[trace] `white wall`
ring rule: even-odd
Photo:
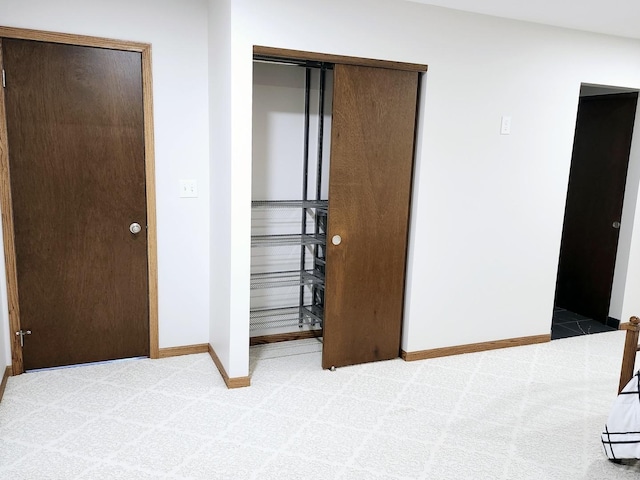
[[[209,235],[208,78],[207,64],[208,6],[206,0],[3,0],[0,4],[0,25],[72,33],[151,43],[152,47],[157,201],[159,291],[159,328],[160,348],[208,342],[209,322]],[[178,196],[179,179],[197,179],[200,198],[182,200]],[[3,297],[1,310],[6,313],[7,305]]]
[[[231,377],[248,374],[251,164],[252,108],[252,48],[253,44],[428,64],[419,132],[411,238],[412,263],[408,276],[403,349],[410,351],[506,338],[549,333],[566,190],[580,82],[640,89],[640,42],[470,14],[423,5],[382,0],[328,0],[321,2],[226,0],[3,0],[0,4],[0,25],[119,38],[153,43],[153,59],[158,217],[160,318],[160,347],[212,342]],[[640,311],[640,238],[633,228],[622,316]],[[179,200],[177,190],[179,178],[198,179],[200,198]],[[499,136],[500,115],[512,115],[512,135]],[[216,185],[209,198],[210,177]]]
[[[231,139],[230,119],[231,115],[231,79],[230,75],[231,61],[231,9],[230,0],[223,1],[211,0],[209,4],[209,77],[210,147],[211,183],[212,189],[210,211],[211,233],[211,262],[210,266],[211,286],[211,311],[209,341],[225,368],[229,373],[230,361],[231,327],[230,322],[231,300],[230,294],[231,280],[231,257],[227,254],[231,249]],[[248,353],[243,349],[237,354],[238,359]]]
[[[302,198],[302,187],[304,148],[305,68],[292,65],[255,62],[253,66],[252,133],[252,200],[293,200]],[[308,199],[315,199],[316,190],[319,121],[320,69],[312,69],[310,77],[309,108],[309,120]],[[321,198],[328,199],[328,183],[332,101],[333,87],[333,71],[328,69],[325,73],[324,100],[323,148]]]
[[[215,350],[227,374],[231,377],[242,377],[248,375],[250,246],[248,242],[250,235],[250,189],[246,195],[236,196],[232,194],[244,184],[250,184],[250,171],[234,161],[240,151],[248,149],[250,158],[250,143],[241,137],[234,126],[234,106],[238,99],[238,89],[243,87],[233,83],[232,73],[235,62],[235,40],[232,35],[234,12],[231,0],[209,0],[209,29],[210,143],[211,178],[213,187],[210,206],[211,224],[211,296],[210,343]],[[251,110],[244,120],[251,130]],[[247,238],[245,244],[233,245],[237,238]],[[248,212],[247,222],[237,220],[243,216],[238,212]],[[251,86],[251,73],[244,83]],[[231,250],[237,255],[230,255]]]
[[[304,50],[429,64],[420,129],[411,235],[413,265],[408,278],[403,349],[410,351],[549,333],[568,176],[580,82],[638,88],[640,84],[640,42],[465,13],[417,4],[366,0],[305,2],[234,0],[232,83],[235,87],[232,115],[233,136],[247,142],[251,135],[251,48],[254,44]],[[248,171],[252,165],[249,146],[234,149],[233,164]],[[242,258],[248,249],[248,236],[232,234],[231,257]],[[513,116],[512,135],[499,136],[500,118],[504,113]],[[232,188],[232,198],[249,198],[251,185],[242,184]],[[249,206],[235,212],[234,220],[250,225]],[[231,319],[235,322],[248,322],[246,311]],[[624,308],[640,309],[640,298]]]
[[[278,65],[262,63],[254,63],[253,68],[252,105],[252,199],[257,200],[289,200],[302,198],[302,184],[304,137],[304,105],[305,69],[297,66]]]

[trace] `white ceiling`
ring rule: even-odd
[[[408,0],[410,1],[477,13],[587,31],[640,39],[640,0]]]

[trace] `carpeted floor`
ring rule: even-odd
[[[624,333],[614,332],[556,340],[550,343],[407,363],[400,359],[327,371],[320,370],[321,346],[315,339],[251,348],[252,387],[227,391],[207,353],[159,360],[133,360],[31,373],[10,378],[0,409],[0,479],[72,479],[323,479],[367,480],[376,479],[595,479],[639,479],[640,463],[613,464],[605,458],[599,436],[616,394]]]

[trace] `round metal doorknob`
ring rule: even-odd
[[[340,235],[334,235],[331,240],[333,245],[340,245],[340,244],[342,241],[342,239]]]
[[[132,234],[138,234],[142,229],[143,228],[139,225],[141,224],[135,223],[135,222],[130,225],[129,229]]]
[[[620,222],[616,221],[614,221],[612,225],[613,228],[618,229],[619,229],[621,225]]]

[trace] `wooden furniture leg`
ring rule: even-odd
[[[619,388],[619,394],[634,375],[635,357],[638,350],[638,341],[640,330],[640,319],[636,316],[631,317],[629,322],[620,325],[620,330],[626,330],[626,337],[621,370]]]

